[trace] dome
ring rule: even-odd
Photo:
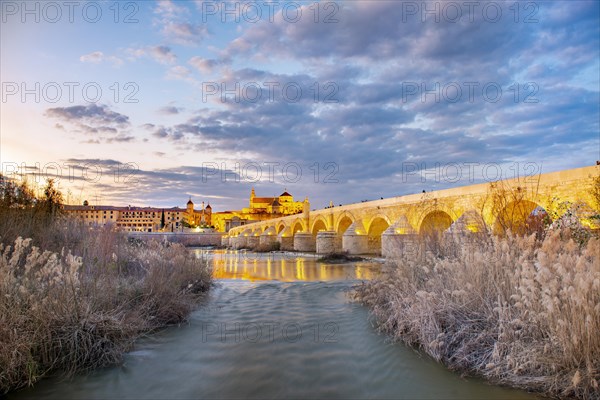
[[[190,197],[190,199],[187,203],[187,205],[193,205],[194,204],[191,199]]]
[[[212,208],[209,203],[206,207],[206,209],[212,209]]]

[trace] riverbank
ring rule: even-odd
[[[126,235],[130,238],[143,241],[156,241],[182,244],[187,247],[220,247],[224,233],[220,232],[151,232],[127,232]]]
[[[0,291],[3,295],[0,299],[0,394],[32,384],[42,378],[57,373],[71,375],[120,362],[124,352],[129,351],[138,337],[163,327],[183,322],[194,308],[199,298],[209,287],[211,280],[210,271],[205,262],[192,257],[183,245],[167,245],[156,242],[132,246],[116,237],[108,247],[100,247],[103,243],[90,243],[94,234],[105,239],[113,234],[100,231],[83,238],[94,249],[107,251],[109,262],[85,263],[88,257],[76,256],[67,248],[60,253],[40,250],[30,239],[19,238],[10,246],[0,245]]]
[[[62,196],[49,181],[42,197],[37,197],[25,183],[18,186],[0,176],[0,395],[34,383],[47,376],[58,374],[70,375],[117,363],[138,337],[163,327],[184,322],[212,281],[211,271],[207,263],[194,257],[183,245],[165,242],[129,240],[125,234],[110,226],[88,226],[63,214],[60,207]]]
[[[423,251],[406,255],[400,254],[394,263],[387,266],[380,277],[357,287],[354,298],[370,308],[381,330],[391,335],[394,339],[423,350],[433,358],[451,369],[467,375],[481,376],[494,383],[521,388],[553,397],[591,399],[600,399],[600,267],[599,240],[595,237],[584,238],[568,229],[549,230],[541,241],[531,237],[506,237],[486,236],[473,240],[447,238],[435,250],[425,242],[421,243]]]

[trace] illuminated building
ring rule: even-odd
[[[63,209],[70,215],[74,216],[89,226],[103,226],[111,224],[123,230],[131,232],[171,232],[182,231],[186,228],[205,227],[211,227],[212,206],[203,204],[200,210],[194,210],[194,203],[189,199],[186,209],[177,207],[169,208],[143,207],[135,207],[99,206],[89,205],[86,200],[82,206],[76,205],[64,205]]]
[[[260,221],[301,213],[303,210],[303,201],[294,201],[294,197],[285,190],[282,194],[276,197],[257,197],[254,188],[251,191],[249,199],[249,205],[241,210],[219,212],[212,214],[212,221],[216,231],[225,232],[232,228],[244,225],[251,222]]]

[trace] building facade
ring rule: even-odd
[[[204,206],[199,210],[194,210],[194,204],[190,198],[185,209],[177,207],[170,208],[138,207],[96,206],[87,204],[83,205],[64,205],[63,209],[69,215],[73,216],[89,226],[99,226],[112,225],[125,231],[134,232],[178,232],[188,228],[205,227],[211,227],[211,219],[212,209],[210,205]]]

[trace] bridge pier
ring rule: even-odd
[[[277,240],[280,244],[280,250],[285,251],[293,251],[294,249],[294,238],[290,228],[286,226],[277,236]]]
[[[409,251],[415,252],[417,241],[417,233],[408,220],[406,216],[402,216],[393,224],[384,231],[381,237],[381,242],[382,256],[388,258],[397,258]]]
[[[223,235],[221,239],[221,246],[228,247],[230,246],[230,239],[229,235]]]
[[[231,245],[233,249],[239,249],[243,248],[247,246],[247,235],[246,237],[243,233],[236,237],[232,237]]]
[[[305,232],[298,232],[294,235],[293,242],[293,246],[294,250],[304,252],[316,252],[316,242],[315,238],[311,233]]]
[[[452,223],[450,227],[444,233],[453,234],[466,235],[476,233],[482,233],[487,231],[484,219],[476,211],[470,210],[462,214],[462,216]]]
[[[253,231],[252,230],[248,228],[241,232],[235,240],[233,248],[236,249],[248,248],[248,239],[253,235]]]
[[[363,225],[361,221],[357,221],[352,223],[344,233],[342,237],[342,246],[344,251],[348,252],[348,254],[365,254],[369,253],[369,238]]]
[[[254,249],[255,248],[259,245],[260,237],[260,233],[256,232],[254,232],[248,236],[247,239],[246,247],[250,249]]]
[[[262,233],[259,238],[259,242],[260,246],[271,246],[274,244],[273,243],[277,242],[277,235],[274,227],[269,227],[269,228],[265,230],[266,231]]]
[[[342,250],[342,237],[334,231],[319,231],[316,238],[316,252],[319,254],[325,254],[341,252]]]
[[[342,244],[343,250],[349,253],[347,254],[366,254],[369,252],[368,237],[367,235],[350,234],[348,235],[344,234],[342,238]]]
[[[382,235],[382,256],[388,258],[399,258],[409,252],[416,253],[418,242],[418,234],[400,234],[386,231]]]
[[[370,254],[381,255],[382,249],[382,240],[381,242],[382,236],[380,235],[368,235],[368,253]]]
[[[470,246],[474,249],[479,247],[485,241],[488,231],[484,220],[477,212],[470,210],[472,211],[467,211],[451,225],[448,229],[443,232],[444,244],[446,252],[454,252],[455,255],[459,255],[462,250],[465,246]]]

